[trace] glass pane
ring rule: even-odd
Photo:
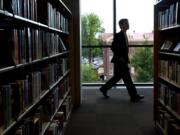
[[[113,73],[113,64],[110,62],[113,55],[111,51],[107,46],[111,45],[113,38],[113,0],[81,0],[81,28],[82,48],[81,53],[82,51],[82,58],[81,56],[82,61],[81,65],[82,77],[82,83],[92,83],[105,82],[112,77]],[[119,19],[124,18],[129,18],[130,28],[127,32],[130,47],[129,49],[129,53],[131,64],[131,73],[133,81],[138,83],[145,82],[153,82],[153,70],[152,66],[153,62],[152,60],[153,46],[153,5],[155,2],[155,0],[149,0],[144,2],[144,0],[137,1],[133,4],[134,1],[130,0],[116,0],[117,24],[117,32],[120,30],[118,24]],[[96,31],[97,25],[93,24],[98,24],[96,18],[97,16],[100,21],[100,31]],[[138,47],[133,47],[133,45],[151,45],[151,47],[146,47],[142,48]],[[101,48],[100,46],[105,46],[105,48]],[[146,15],[143,14],[145,11]],[[92,16],[89,17],[89,15],[94,15]],[[122,83],[122,81],[119,82]]]
[[[91,49],[91,52],[96,51],[94,50],[98,49],[102,51],[102,54],[96,56],[91,58],[91,62],[89,62],[89,60],[86,56],[82,57],[82,82],[85,83],[92,83],[105,82],[112,77],[113,73],[113,65],[111,62],[112,57],[113,55],[111,50],[109,49],[111,48],[83,48],[84,51],[85,49],[88,53]],[[151,47],[130,47],[129,50],[129,55],[131,63],[131,75],[134,82],[142,83],[146,82],[152,82],[153,80],[153,48]],[[120,83],[123,83],[122,79],[121,81],[120,79]]]
[[[156,0],[116,0],[116,18],[117,22],[116,23],[117,31],[119,30],[119,26],[118,23],[119,19],[123,18],[127,18],[129,20],[130,28],[128,31],[130,33],[145,33],[152,32],[154,28],[153,27],[154,19],[153,21],[154,16],[153,12],[154,8],[154,4],[156,3]]]
[[[84,16],[86,16],[92,13],[93,13],[98,16],[99,20],[100,19],[102,23],[101,25],[105,30],[104,32],[108,33],[112,33],[113,27],[113,0],[81,0],[81,17]],[[83,34],[82,36],[84,36]]]

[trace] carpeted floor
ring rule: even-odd
[[[139,94],[144,94],[145,98],[143,101],[144,102],[132,103],[129,101],[129,97],[126,89],[122,88],[115,88],[109,91],[108,95],[111,97],[108,99],[104,99],[99,91],[98,87],[94,88],[87,87],[82,89],[82,104],[79,108],[75,109],[72,113],[64,135],[156,135],[156,131],[154,127],[153,118],[153,88],[137,88]]]

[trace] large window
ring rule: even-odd
[[[116,3],[116,8],[113,8],[113,2],[116,0],[105,0],[107,1],[99,0],[82,0],[81,3],[81,22],[82,33],[81,31],[82,37],[82,51],[81,49],[82,55],[81,59],[82,83],[99,83],[106,82],[113,74],[113,64],[110,62],[113,55],[110,48],[113,38],[113,25],[116,25],[115,29],[118,33],[119,29],[117,25],[120,18],[128,18],[130,23],[130,28],[127,32],[128,37],[129,41],[129,55],[131,63],[131,73],[134,83],[152,83],[153,81],[153,20],[153,0],[145,3],[141,0],[140,0],[141,4],[137,3],[133,4],[130,0],[118,0]],[[146,10],[149,21],[146,16],[147,21],[143,20],[146,18],[141,13]],[[114,13],[112,9],[117,9]],[[118,82],[122,84],[122,81]],[[132,4],[127,4],[131,2]],[[141,6],[144,4],[144,7]],[[137,9],[137,11],[133,10]],[[98,6],[91,6],[96,5]]]

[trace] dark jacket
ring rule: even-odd
[[[119,31],[121,32],[115,34],[111,47],[111,49],[113,53],[114,54],[112,59],[111,62],[114,63],[122,62],[126,64],[130,63],[129,62],[128,53],[128,44],[126,40],[125,35],[123,31]]]

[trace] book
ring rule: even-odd
[[[178,114],[180,115],[180,93],[176,93],[176,100],[177,108],[176,109]]]
[[[13,98],[12,106],[13,114],[12,112],[12,117],[16,120],[17,119],[19,115],[21,110],[20,107],[20,93],[18,85],[15,83],[10,83],[10,85],[12,89],[12,100]]]
[[[40,119],[40,115],[39,117],[34,116],[32,119],[33,119],[33,135],[39,135],[41,133],[42,129],[42,124]]]
[[[174,14],[175,4],[174,3],[170,5],[169,10],[169,19],[168,17],[169,22],[169,26],[171,26],[175,25],[175,21],[174,17],[175,19]]]
[[[179,53],[180,51],[180,41],[175,47],[173,50],[175,52]]]
[[[12,0],[4,0],[3,3],[4,1],[3,5],[3,9],[11,13],[13,13],[12,4]]]
[[[27,56],[26,59],[27,57],[27,62],[31,62],[32,60],[32,37],[31,36],[32,32],[30,28],[26,28],[26,36],[27,40],[26,43],[27,41],[27,45],[26,52]]]
[[[3,120],[2,124],[3,122],[3,127],[6,128],[9,126],[12,120],[12,103],[11,105],[12,101],[11,97],[12,95],[12,90],[10,86],[11,85],[2,85],[1,84],[0,89],[2,96],[2,102],[3,114],[2,112],[3,119],[1,120]]]
[[[176,2],[176,6],[175,19],[175,24],[178,25],[180,24],[180,16],[179,18],[180,14],[180,2],[178,1]]]
[[[172,124],[172,130],[171,134],[174,135],[180,135],[180,126],[176,124]]]
[[[46,132],[45,135],[59,135],[60,134],[59,129],[58,123],[55,121],[53,121]]]
[[[4,130],[3,129],[4,122],[2,121],[4,121],[3,114],[3,110],[4,112],[3,107],[3,93],[1,89],[0,92],[0,131]]]
[[[164,42],[161,47],[160,50],[169,51],[171,51],[173,47],[173,43],[171,41],[167,40],[165,41]]]
[[[19,64],[19,58],[20,60],[19,55],[19,43],[18,30],[16,29],[15,28],[12,32],[12,38],[14,45],[13,43],[12,56],[14,60],[14,62],[16,65]]]
[[[0,8],[2,11],[3,7],[3,0],[0,0]]]
[[[12,54],[13,54],[13,48],[14,44],[13,42],[11,30],[0,30],[0,38],[1,36],[0,43],[1,41],[0,50],[0,68],[4,68],[4,67],[16,65],[15,64]]]
[[[61,51],[66,51],[67,49],[61,38],[59,38]]]

